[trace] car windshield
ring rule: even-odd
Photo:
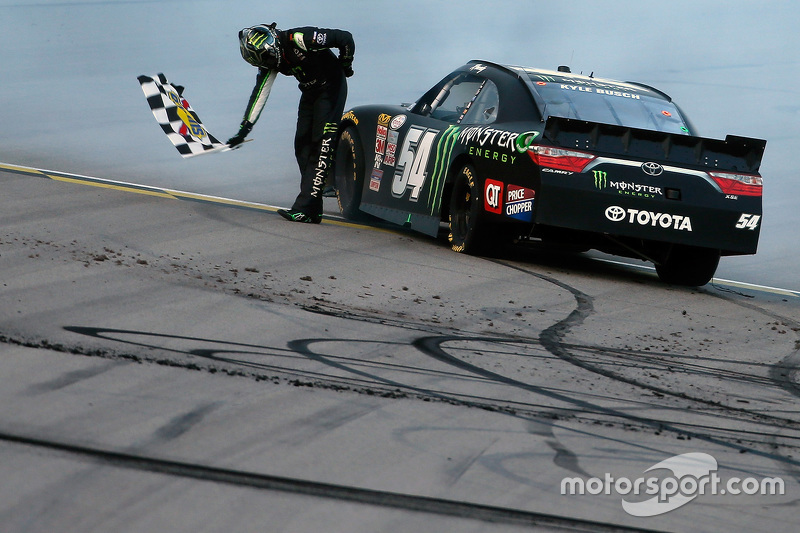
[[[649,130],[689,135],[690,130],[679,109],[668,99],[657,91],[633,84],[612,82],[579,76],[546,74],[536,71],[525,70],[532,90],[538,94],[545,118],[555,116]]]

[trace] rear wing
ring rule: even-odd
[[[693,166],[705,169],[724,170],[748,173],[757,173],[761,163],[766,144],[765,140],[728,135],[724,140],[709,139],[699,137],[619,126],[551,116],[547,119],[543,137],[559,147],[575,149],[639,159],[670,163],[681,166]]]

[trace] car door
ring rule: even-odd
[[[369,184],[365,189],[361,209],[386,220],[435,236],[438,232],[443,189],[448,170],[457,142],[461,122],[465,117],[487,80],[465,72],[457,72],[443,80],[427,93],[407,112],[393,115],[385,114],[378,117],[375,145],[376,157]]]

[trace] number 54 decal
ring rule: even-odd
[[[735,227],[738,229],[744,229],[755,230],[758,226],[760,221],[761,215],[746,214],[742,214],[739,219]]]
[[[402,197],[408,189],[411,189],[410,200],[416,202],[419,197],[420,191],[425,182],[427,175],[426,170],[434,139],[440,131],[412,126],[406,136],[396,164],[396,170],[392,184],[392,194],[396,197]]]

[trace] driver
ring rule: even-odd
[[[255,86],[251,94],[239,131],[227,142],[231,148],[240,145],[251,131],[262,111],[278,73],[294,76],[298,80],[301,92],[294,145],[301,176],[300,192],[290,210],[278,210],[279,214],[291,222],[320,223],[323,204],[323,191],[331,169],[337,140],[338,125],[344,109],[347,93],[346,77],[352,76],[355,45],[351,33],[345,30],[304,27],[279,31],[274,23],[243,29],[239,33],[240,50],[243,58],[258,69]],[[331,48],[339,49],[338,57],[332,53]]]

